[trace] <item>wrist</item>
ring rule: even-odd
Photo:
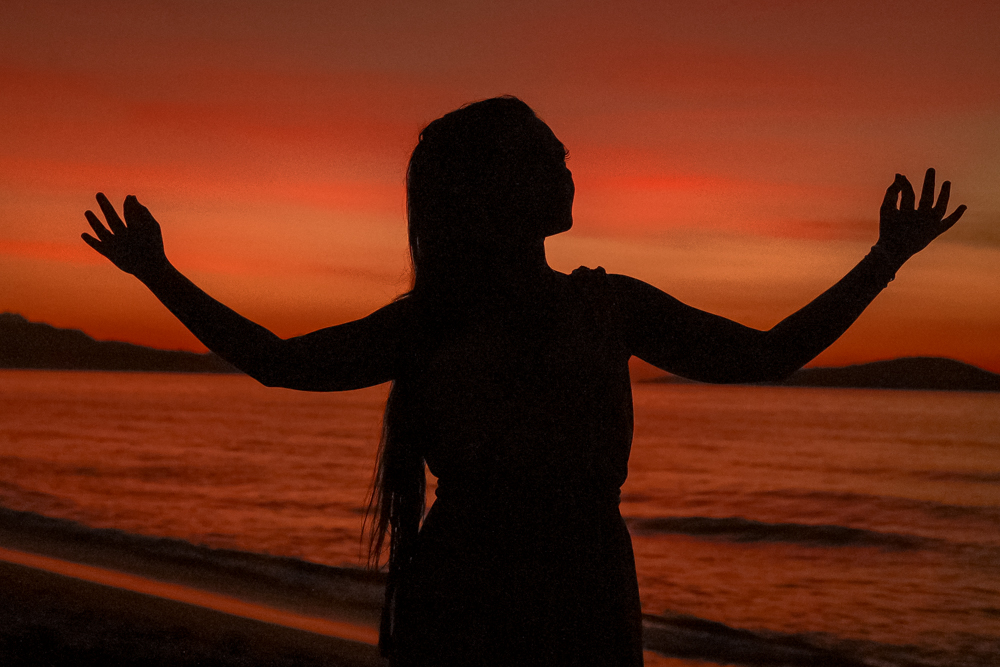
[[[875,243],[870,250],[864,261],[872,267],[881,281],[884,281],[885,285],[894,280],[896,273],[905,261],[906,257],[902,257],[879,243]]]
[[[917,251],[907,248],[907,243],[900,239],[885,239],[880,236],[876,244],[872,246],[871,250],[887,261],[896,263],[898,269],[906,261]]]
[[[150,263],[142,268],[141,272],[137,271],[134,275],[144,284],[149,287],[159,282],[167,271],[173,268],[168,259],[164,255],[162,260],[154,263]]]

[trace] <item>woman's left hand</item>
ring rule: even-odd
[[[961,205],[950,215],[945,218],[950,194],[950,182],[946,181],[942,184],[937,203],[934,203],[935,185],[935,169],[927,169],[919,202],[915,205],[915,193],[909,181],[902,174],[897,174],[894,182],[887,190],[880,212],[880,233],[877,246],[903,262],[924,248],[938,236],[956,223],[968,207]]]

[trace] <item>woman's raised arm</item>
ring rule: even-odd
[[[391,304],[360,320],[286,340],[245,318],[208,295],[175,269],[165,255],[160,227],[149,211],[132,196],[127,197],[123,206],[124,222],[104,194],[97,194],[97,200],[107,222],[106,227],[92,211],[84,213],[97,238],[83,233],[83,240],[122,270],[136,276],[206,346],[221,357],[265,385],[317,391],[348,390],[377,384],[393,379],[396,355],[407,304],[402,301]]]
[[[919,203],[915,207],[915,193],[906,178],[898,174],[886,193],[880,213],[880,233],[878,242],[864,259],[841,280],[806,306],[767,331],[760,331],[686,305],[646,283],[623,276],[613,276],[613,286],[622,309],[626,341],[632,354],[668,372],[704,382],[738,383],[780,380],[810,361],[842,335],[893,277],[905,261],[958,221],[967,207],[961,206],[945,218],[950,192],[950,182],[943,183],[938,201],[934,203],[934,169],[928,169]]]

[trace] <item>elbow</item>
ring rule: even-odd
[[[753,350],[747,359],[751,362],[747,370],[750,377],[749,382],[761,384],[780,384],[789,378],[812,358],[786,337],[779,335],[772,329],[759,335]]]
[[[237,359],[229,359],[230,363],[265,387],[271,388],[288,387],[293,374],[289,372],[294,368],[294,364],[289,357],[287,346],[279,339],[280,345],[271,346],[265,350],[256,349],[251,352],[247,349]]]
[[[791,376],[803,365],[786,355],[784,350],[778,349],[770,349],[764,348],[750,358],[750,362],[744,370],[742,382],[757,384],[779,384]]]
[[[766,384],[780,384],[796,373],[804,364],[796,360],[789,359],[782,355],[766,355],[756,366],[754,370],[754,376],[753,383]]]
[[[804,364],[786,355],[784,350],[771,350],[764,348],[745,356],[742,363],[734,364],[721,382],[731,384],[779,384],[791,377]]]
[[[290,376],[288,364],[284,362],[278,354],[269,357],[258,355],[230,361],[238,369],[264,386],[271,388],[288,386]]]
[[[769,332],[744,329],[744,334],[737,339],[717,341],[677,364],[663,365],[655,364],[665,370],[697,381],[715,384],[778,384],[793,375],[808,359]]]
[[[286,386],[276,378],[268,375],[252,375],[250,376],[266,388],[278,388]]]
[[[310,391],[323,392],[352,390],[368,386],[375,383],[365,383],[351,380],[351,376],[345,376],[335,373],[318,373],[308,369],[272,368],[265,372],[247,373],[265,387],[291,389],[301,391]]]

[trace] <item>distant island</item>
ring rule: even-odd
[[[972,365],[945,358],[927,357],[908,357],[840,367],[822,367],[801,369],[782,382],[761,384],[756,386],[786,386],[809,387],[890,389],[995,392],[1000,391],[1000,374],[991,373]],[[654,383],[692,383],[693,381],[672,375],[645,380]]]
[[[18,313],[0,313],[0,369],[95,370],[206,373],[240,373],[235,368],[214,354],[164,350],[115,341],[97,341],[79,330],[57,328],[47,324],[29,321]],[[842,367],[812,368],[802,369],[781,383],[771,383],[766,386],[790,386],[1000,392],[1000,375],[955,360],[929,357],[909,357]],[[664,383],[688,383],[693,382],[671,374],[643,382]]]
[[[117,341],[98,341],[79,330],[57,328],[47,324],[29,321],[21,315],[12,313],[0,313],[0,369],[89,370],[204,373],[239,373],[237,369],[212,353],[201,354],[192,352],[164,350]]]

